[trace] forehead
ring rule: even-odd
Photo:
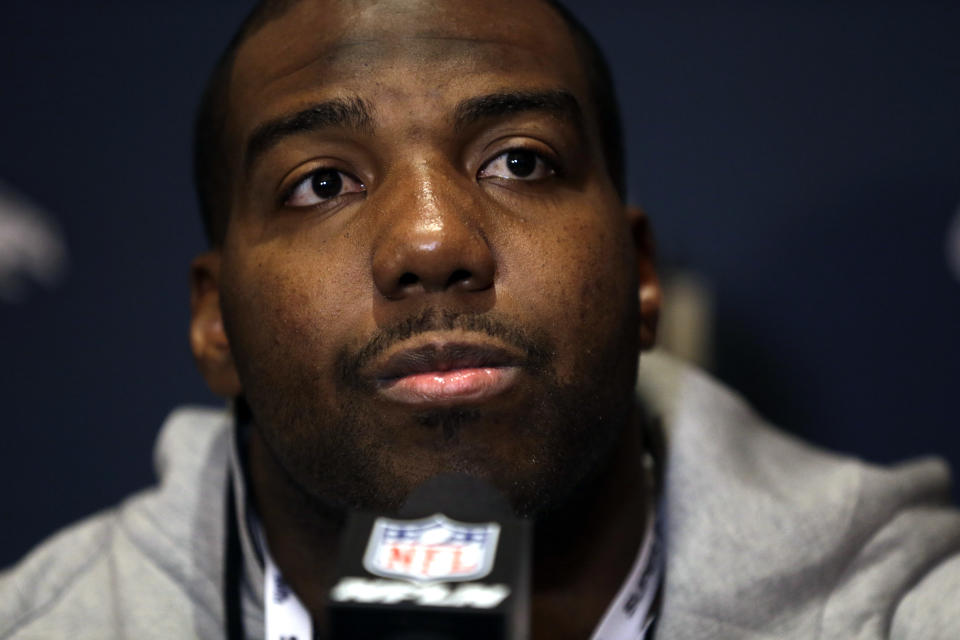
[[[347,95],[415,100],[424,105],[451,96],[512,88],[561,88],[572,92],[587,108],[587,83],[567,25],[553,9],[539,0],[302,0],[278,18],[271,20],[248,38],[236,53],[230,85],[227,130],[243,135],[257,125],[260,120],[295,108],[310,100]]]

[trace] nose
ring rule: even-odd
[[[408,187],[386,192],[390,201],[379,213],[383,221],[383,229],[376,242],[373,254],[373,279],[378,290],[386,299],[397,300],[431,293],[446,292],[463,294],[488,290],[493,286],[496,268],[493,253],[482,227],[483,217],[480,204],[450,181],[425,176]]]

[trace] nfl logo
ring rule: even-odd
[[[372,574],[388,578],[403,579],[421,583],[448,581],[468,581],[482,578],[489,574],[493,566],[500,529],[498,523],[465,523],[451,520],[440,513],[420,520],[396,520],[380,517],[375,522],[363,561],[364,568]]]

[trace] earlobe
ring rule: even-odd
[[[198,367],[209,387],[215,394],[229,398],[239,395],[242,390],[232,356],[228,339],[224,329],[219,299],[219,279],[220,255],[218,251],[213,250],[196,257],[190,268],[191,302],[190,345]]]
[[[636,264],[638,276],[638,293],[640,309],[640,325],[639,330],[641,349],[648,350],[654,346],[662,302],[662,293],[655,266],[655,244],[648,217],[642,208],[628,205],[627,209],[636,253]]]

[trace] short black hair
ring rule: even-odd
[[[229,85],[237,51],[246,39],[267,23],[285,14],[289,9],[303,0],[260,0],[243,21],[217,62],[209,78],[196,115],[194,131],[194,179],[206,237],[211,246],[219,246],[223,240],[230,208],[230,176],[224,136],[224,125],[227,118]],[[597,42],[582,23],[564,6],[556,0],[543,0],[560,15],[570,30],[588,78],[592,98],[597,114],[601,145],[610,177],[621,199],[625,197],[626,175],[621,116],[612,75],[609,65]]]

